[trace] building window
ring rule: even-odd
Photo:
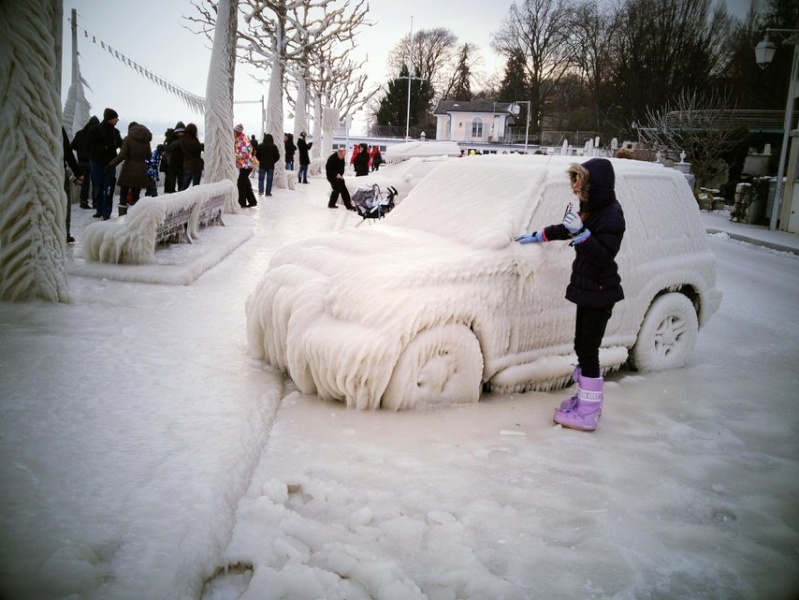
[[[479,117],[475,117],[472,123],[472,131],[471,138],[483,139],[483,120]]]

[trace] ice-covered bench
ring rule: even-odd
[[[126,215],[113,220],[89,224],[84,233],[83,252],[85,260],[114,263],[141,264],[152,263],[157,244],[174,241],[190,243],[199,236],[199,227],[222,222],[221,215],[225,208],[233,206],[237,194],[236,185],[231,181],[226,181],[195,186],[181,192],[155,197],[145,197],[129,208]]]
[[[224,226],[224,222],[222,221],[222,217],[227,199],[225,195],[219,194],[214,195],[210,195],[205,202],[200,205],[198,216],[198,226],[205,227],[209,225],[216,224]]]

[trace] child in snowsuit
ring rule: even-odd
[[[626,226],[622,208],[615,196],[615,174],[611,163],[608,159],[594,158],[582,164],[573,164],[568,169],[572,190],[580,201],[579,212],[569,210],[564,217],[563,222],[532,233],[518,236],[514,240],[524,244],[568,239],[576,254],[572,267],[572,276],[566,291],[566,299],[577,305],[574,347],[579,362],[573,376],[578,386],[576,395],[564,401],[554,414],[553,421],[563,426],[588,431],[595,431],[602,410],[603,398],[603,380],[599,363],[599,348],[614,305],[624,298],[615,257],[619,250]]]

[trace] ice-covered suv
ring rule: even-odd
[[[573,158],[507,155],[451,159],[426,176],[383,221],[286,246],[275,255],[267,272],[246,303],[248,341],[253,354],[286,371],[302,392],[344,401],[351,407],[400,409],[478,400],[483,389],[507,392],[550,389],[568,383],[574,364],[573,341],[575,306],[564,299],[575,251],[565,242],[523,246],[512,241],[514,235],[560,221],[568,203],[575,202],[565,170]],[[722,293],[715,288],[715,263],[707,243],[696,202],[681,172],[658,165],[628,160],[614,160],[617,196],[625,211],[627,230],[617,260],[625,294],[608,325],[600,354],[603,368],[616,368],[627,361],[638,370],[658,370],[683,366],[691,356],[699,329],[719,307]]]

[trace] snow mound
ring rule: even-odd
[[[460,148],[456,142],[425,142],[413,141],[389,147],[386,152],[385,157],[386,162],[390,164],[414,157],[422,157],[443,156],[458,157],[460,154]]]

